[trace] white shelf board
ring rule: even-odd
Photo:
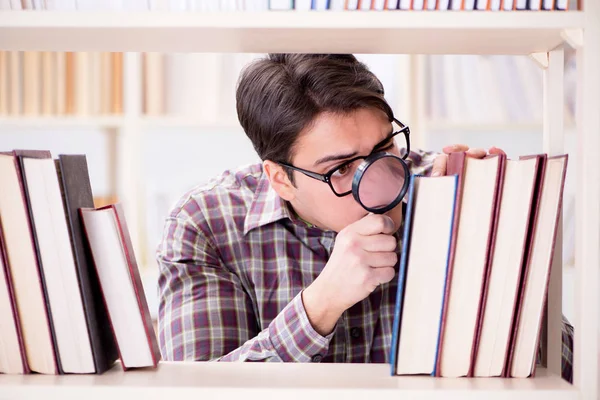
[[[584,28],[584,13],[578,11],[552,12],[517,11],[507,12],[400,11],[394,12],[300,12],[296,11],[194,13],[170,12],[78,12],[9,11],[0,13],[0,50],[109,51],[217,52],[250,52],[255,53],[278,52],[406,53],[421,54],[527,54],[551,50],[564,42],[561,32],[565,30],[575,30]]]
[[[4,117],[0,116],[0,132],[10,132],[10,129],[37,128],[90,128],[117,128],[121,126],[123,122],[123,117],[117,116],[68,116],[16,116]]]
[[[124,398],[164,399],[169,398],[239,398],[264,400],[268,398],[289,399],[364,399],[368,396],[382,400],[394,400],[411,398],[428,399],[462,400],[477,399],[524,399],[565,400],[577,398],[578,392],[573,386],[556,376],[552,376],[544,369],[538,369],[535,378],[521,379],[488,378],[484,379],[449,378],[432,378],[427,376],[391,377],[388,364],[329,364],[285,363],[243,363],[161,362],[157,370],[131,370],[124,373],[118,365],[103,375],[59,376],[27,375],[5,375],[0,378],[0,392],[9,399],[34,398],[87,399],[85,400]]]

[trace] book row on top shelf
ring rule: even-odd
[[[542,119],[542,71],[530,60],[523,56],[425,55],[423,66],[424,83],[415,90],[424,91],[427,126],[436,129],[455,126],[498,127],[522,126],[527,129],[538,130]],[[0,116],[14,117],[61,116],[88,117],[122,115],[123,64],[122,53],[92,52],[34,52],[0,51]],[[151,52],[142,54],[140,72],[141,82],[142,114],[151,117],[146,119],[147,124],[177,122],[183,126],[211,126],[238,127],[235,111],[235,85],[244,67],[265,54],[247,53],[228,54],[218,53],[159,53]],[[365,54],[356,56],[375,71],[385,87],[387,99],[398,114],[405,114],[408,104],[402,104],[403,92],[411,90],[399,83],[399,75],[408,74],[406,58],[401,61],[402,56]],[[567,50],[565,58],[565,113],[567,126],[573,125],[575,109],[575,59],[573,50]],[[98,121],[101,126],[112,121]],[[158,117],[172,117],[164,121]]]
[[[0,0],[0,9],[23,10],[75,10],[90,11],[113,10],[144,11],[204,11],[208,12],[221,11],[261,11],[272,10],[283,11],[287,10],[306,11],[312,10],[319,11],[355,11],[422,10],[483,11],[560,10],[577,9],[577,0],[148,0],[46,0]]]
[[[0,116],[74,116],[118,115],[122,113],[123,53],[91,52],[72,52],[0,51]]]

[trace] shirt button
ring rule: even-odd
[[[311,361],[317,363],[321,362],[323,358],[322,355],[318,354],[312,357]]]
[[[350,332],[351,337],[357,339],[361,337],[361,329],[356,327],[355,327],[351,329]]]

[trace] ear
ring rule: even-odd
[[[269,160],[265,160],[263,163],[263,170],[267,177],[272,187],[278,194],[281,198],[287,201],[292,201],[295,197],[295,193],[296,189],[290,180],[286,171],[282,166]]]

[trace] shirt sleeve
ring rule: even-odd
[[[160,349],[164,360],[173,361],[193,360],[200,361],[266,361],[305,362],[319,359],[326,354],[332,335],[324,337],[315,331],[308,319],[300,292],[263,330],[259,328],[253,305],[238,276],[224,266],[209,238],[195,222],[197,216],[179,214],[167,219],[163,239],[157,250],[157,259],[159,267],[159,304],[158,325]]]
[[[422,175],[429,176],[431,172],[435,158],[442,153],[432,151],[428,151],[417,149],[412,149],[407,158],[406,162],[412,175]]]

